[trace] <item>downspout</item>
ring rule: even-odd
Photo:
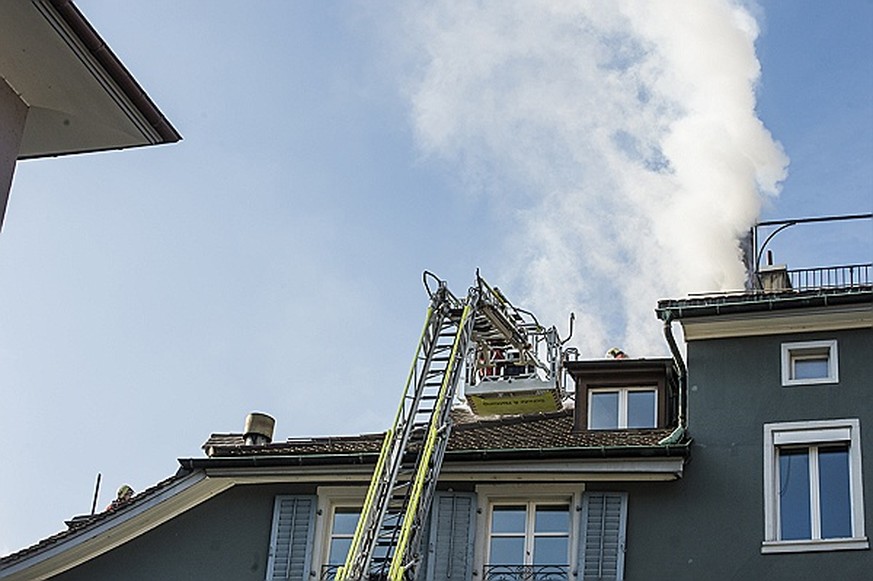
[[[674,444],[681,440],[685,433],[687,428],[687,369],[679,349],[672,331],[672,314],[668,310],[665,314],[663,329],[665,338],[669,346],[674,362],[678,371],[678,426],[671,434],[659,442],[660,445],[665,445]]]

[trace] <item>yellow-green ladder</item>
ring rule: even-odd
[[[422,332],[393,425],[386,433],[345,564],[337,572],[336,581],[410,581],[415,580],[420,559],[419,551],[422,530],[425,524],[451,429],[450,410],[473,340],[497,337],[522,349],[529,348],[527,335],[520,320],[504,297],[477,275],[477,284],[470,288],[464,300],[460,300],[449,291],[445,282],[426,271],[424,278],[431,297]],[[438,284],[434,292],[429,288],[434,281]]]

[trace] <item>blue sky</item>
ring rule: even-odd
[[[474,7],[437,3],[398,10],[389,3],[155,1],[146,3],[80,0],[78,6],[186,139],[172,146],[23,162],[17,170],[0,243],[0,436],[5,442],[0,480],[0,552],[6,554],[63,528],[63,519],[89,511],[96,473],[103,473],[102,508],[122,482],[140,490],[176,471],[176,457],[197,456],[209,433],[239,431],[249,410],[265,411],[277,417],[277,437],[380,431],[390,422],[427,305],[420,273],[432,269],[462,293],[479,267],[491,282],[565,332],[570,309],[580,321],[575,342],[589,358],[618,343],[637,355],[662,354],[653,300],[698,291],[732,287],[735,265],[710,268],[710,257],[734,255],[729,235],[759,211],[764,219],[870,212],[873,200],[873,3],[772,0],[749,8],[760,32],[721,2],[700,3],[702,12],[659,21],[628,5],[627,12],[581,10],[508,3]],[[798,227],[773,241],[777,261],[803,266],[871,260],[873,235],[868,222],[815,231]],[[679,126],[692,127],[692,153],[677,140]],[[694,200],[703,182],[728,194]],[[695,21],[712,27],[705,43],[695,38]],[[662,281],[661,262],[672,266],[676,280]],[[701,174],[683,169],[690,161],[710,169]],[[688,60],[691,45],[709,60]],[[623,108],[638,100],[639,116]]]

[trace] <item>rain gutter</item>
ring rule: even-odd
[[[690,441],[679,444],[635,446],[599,446],[564,448],[541,448],[481,449],[446,451],[445,461],[496,460],[520,460],[566,458],[641,457],[688,457],[690,448]],[[184,468],[190,470],[226,468],[258,467],[267,468],[276,467],[299,466],[352,465],[374,464],[379,454],[373,453],[320,454],[314,455],[267,455],[235,456],[200,458],[181,458],[177,461]]]
[[[666,322],[678,319],[737,313],[745,313],[809,307],[850,304],[859,304],[870,302],[871,286],[865,286],[835,291],[815,291],[811,293],[798,292],[782,293],[758,293],[719,297],[713,296],[698,299],[692,298],[679,301],[660,301],[657,310],[658,317]]]

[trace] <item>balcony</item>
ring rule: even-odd
[[[565,581],[569,579],[569,565],[485,565],[483,573],[483,577],[485,581]]]

